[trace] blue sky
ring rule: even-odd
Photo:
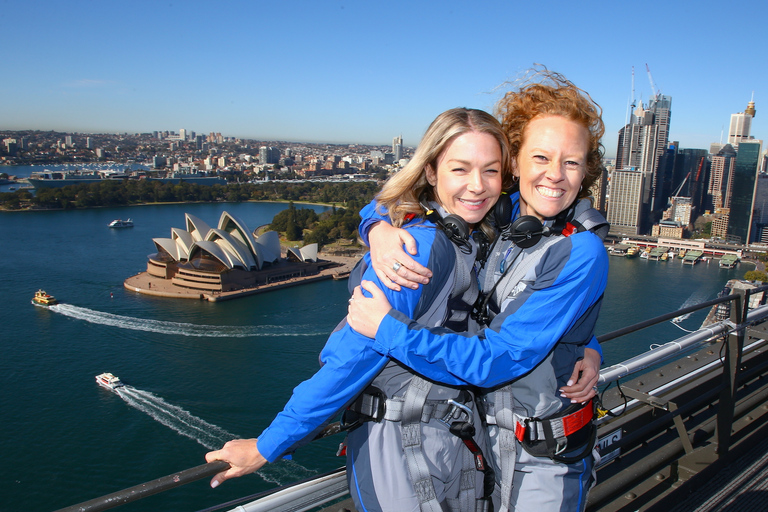
[[[656,87],[673,98],[670,138],[685,147],[707,148],[727,131],[730,114],[743,111],[754,92],[757,111],[751,134],[768,139],[768,58],[768,44],[761,28],[768,13],[768,2],[729,4],[709,1],[582,2],[454,1],[428,2],[391,0],[386,2],[303,0],[240,1],[162,1],[66,0],[0,2],[0,45],[4,50],[0,78],[0,130],[31,129],[89,132],[144,132],[181,129],[268,140],[387,144],[401,132],[406,145],[416,145],[427,125],[439,112],[459,105],[490,110],[502,93],[498,86],[539,62],[563,74],[590,93],[603,108],[607,131],[604,142],[608,156],[615,154],[617,130],[625,123],[634,65],[636,97],[646,102],[652,92],[645,65],[649,64]]]

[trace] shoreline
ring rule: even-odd
[[[0,212],[39,212],[68,211],[115,208],[134,207],[138,207],[152,205],[168,205],[191,204],[229,204],[252,203],[285,203],[304,204],[316,206],[347,208],[339,203],[328,203],[305,201],[281,200],[248,200],[246,201],[189,201],[167,202],[135,203],[123,205],[105,206],[95,206],[84,208],[74,208],[70,209],[60,208],[32,208],[8,209],[0,206]]]

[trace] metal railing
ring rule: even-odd
[[[638,443],[651,434],[672,424],[677,428],[685,451],[691,450],[691,442],[679,419],[719,395],[716,429],[720,457],[727,457],[734,415],[739,413],[735,403],[741,357],[744,346],[745,331],[751,324],[768,320],[768,306],[761,306],[749,312],[749,296],[768,290],[768,284],[751,290],[736,290],[728,295],[663,315],[599,336],[598,341],[602,343],[687,314],[730,302],[730,318],[671,341],[616,365],[601,369],[599,383],[605,385],[652,366],[670,360],[684,351],[690,350],[715,338],[727,336],[722,383],[709,392],[701,394],[699,398],[680,407],[662,400],[652,401],[657,397],[629,392],[636,401],[667,409],[667,413],[606,448],[610,450],[620,449]],[[229,465],[222,461],[215,461],[62,509],[56,512],[100,512],[214,475],[227,469]],[[273,510],[269,504],[281,500],[293,501],[297,498],[291,494],[311,495],[306,489],[313,479],[307,480],[230,502],[207,510],[236,505],[247,500],[262,500],[262,505],[255,504],[246,510]],[[326,485],[337,486],[344,469],[314,477]],[[590,503],[599,501],[626,483],[596,489],[598,496],[590,496]],[[326,502],[339,497],[338,490],[331,492],[316,492]],[[672,454],[659,453],[658,461],[663,461]],[[319,500],[314,506],[323,505]]]

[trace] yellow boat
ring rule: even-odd
[[[49,294],[42,290],[38,290],[35,294],[32,300],[32,304],[37,304],[45,306],[53,305],[58,303],[57,299],[53,296]]]

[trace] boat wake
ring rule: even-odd
[[[684,302],[678,309],[682,309],[696,305],[707,300],[707,296],[700,291],[696,291],[689,296]],[[678,316],[670,321],[676,325],[690,317],[694,313],[688,313]]]
[[[274,325],[248,326],[228,326],[204,325],[145,319],[101,312],[68,304],[57,304],[47,308],[52,311],[73,318],[96,324],[111,326],[125,329],[195,337],[225,337],[238,338],[268,336],[313,336],[327,334],[316,330],[316,326],[310,326],[311,332],[306,331],[307,326],[290,326],[290,330],[285,326]]]
[[[180,434],[194,440],[203,446],[211,450],[218,449],[226,442],[237,437],[223,429],[207,422],[193,415],[180,407],[168,403],[164,400],[150,392],[125,385],[114,390],[127,404],[145,413],[160,423],[170,428]]]
[[[190,413],[182,408],[171,404],[150,392],[138,389],[128,385],[125,385],[112,390],[129,405],[148,415],[163,425],[168,427],[183,436],[190,438],[209,450],[218,450],[228,441],[239,437]],[[290,459],[281,459],[276,463],[267,465],[256,473],[265,481],[278,485],[282,485],[316,475],[317,473]]]

